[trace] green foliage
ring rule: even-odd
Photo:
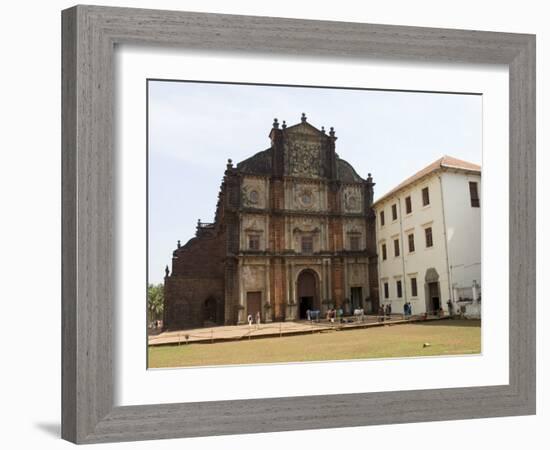
[[[150,321],[163,319],[162,318],[164,303],[164,287],[162,283],[155,285],[149,283],[147,290],[147,307]]]

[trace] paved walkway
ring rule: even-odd
[[[190,329],[177,331],[169,331],[147,337],[149,345],[157,345],[193,343],[209,343],[232,340],[248,339],[266,337],[279,337],[291,335],[333,331],[338,330],[364,328],[422,321],[426,321],[418,315],[404,320],[402,315],[395,315],[380,322],[377,316],[364,316],[363,322],[357,319],[349,323],[332,323],[326,320],[318,322],[298,321],[263,323],[259,325],[237,325]],[[439,317],[431,316],[427,320],[439,320]],[[354,320],[349,318],[345,319]]]

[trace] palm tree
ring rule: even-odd
[[[156,285],[150,284],[148,285],[147,294],[147,306],[148,312],[149,322],[162,319],[162,316],[164,304],[164,293],[163,284],[161,283]]]

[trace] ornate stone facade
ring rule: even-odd
[[[346,162],[335,153],[336,136],[332,127],[329,134],[312,126],[303,114],[301,123],[288,127],[275,121],[269,135],[271,146],[234,166],[229,159],[220,191],[215,220],[212,224],[198,223],[196,237],[174,251],[171,274],[168,268],[165,280],[165,328],[174,329],[219,324],[245,323],[248,314],[260,314],[263,322],[304,319],[307,309],[320,310],[323,315],[329,307],[340,307],[349,314],[355,308],[376,309],[378,304],[377,269],[374,214],[371,208],[374,184],[370,175],[365,180]]]

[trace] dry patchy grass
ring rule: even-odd
[[[447,355],[473,354],[481,353],[481,322],[473,320],[446,320],[433,322],[405,324],[355,330],[337,331],[277,338],[267,338],[207,344],[197,344],[149,347],[149,368],[219,365],[250,364],[334,360]],[[430,343],[428,347],[423,347],[423,343]]]

